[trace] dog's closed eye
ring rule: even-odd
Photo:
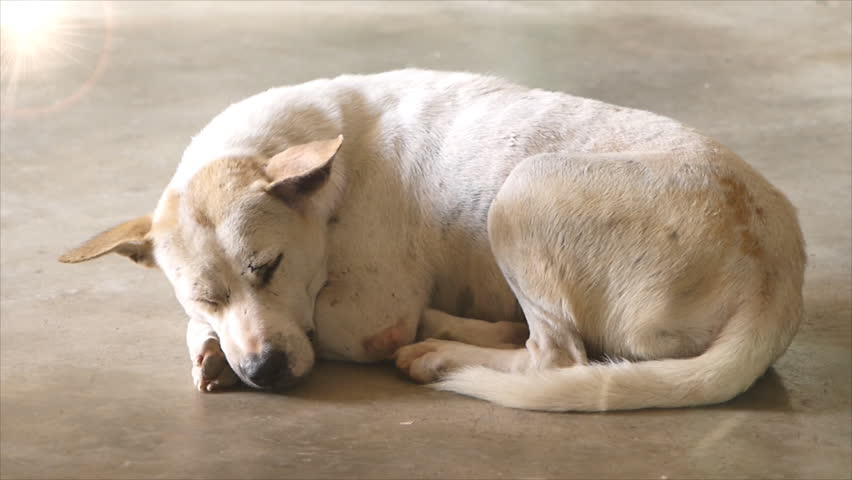
[[[229,303],[231,294],[230,289],[223,290],[198,289],[192,300],[208,309],[212,309],[215,310]]]
[[[251,272],[257,276],[259,280],[258,284],[258,288],[261,288],[269,284],[280,265],[284,255],[280,253],[271,261],[258,266],[250,265],[248,267]]]
[[[221,303],[215,300],[210,299],[206,298],[193,298],[194,301],[213,309],[219,308],[221,305]]]

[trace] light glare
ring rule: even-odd
[[[0,0],[0,111],[6,116],[28,116],[58,110],[75,102],[90,90],[107,65],[112,32],[112,19],[110,1],[30,0]]]
[[[41,50],[50,42],[51,37],[55,32],[61,21],[62,13],[65,8],[65,1],[35,1],[9,0],[0,2],[0,29],[2,29],[3,41],[9,43],[6,47],[19,54],[32,55]]]

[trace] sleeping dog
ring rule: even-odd
[[[649,113],[555,92],[528,89],[499,79],[465,73],[404,70],[372,75],[348,75],[269,90],[230,106],[194,137],[153,212],[107,230],[60,257],[61,262],[82,262],[113,252],[164,271],[189,319],[187,338],[196,388],[209,392],[242,382],[255,388],[282,389],[308,374],[317,358],[365,362],[390,360],[414,380],[515,408],[584,411],[689,406],[726,401],[747,389],[789,346],[803,315],[804,242],[794,209],[783,194],[726,147],[673,120]]]

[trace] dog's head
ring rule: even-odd
[[[339,138],[291,147],[270,159],[247,157],[227,157],[208,163],[188,179],[185,185],[172,186],[164,192],[154,213],[122,224],[100,234],[62,256],[59,261],[70,263],[86,261],[108,253],[125,255],[140,264],[160,268],[172,284],[176,296],[189,316],[205,320],[215,330],[231,367],[247,384],[260,388],[277,388],[287,386],[308,373],[315,362],[312,345],[314,301],[326,280],[326,232],[328,220],[340,195],[342,174],[333,161],[343,139]]]

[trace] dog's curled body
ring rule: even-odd
[[[326,182],[285,226],[290,233],[303,228],[321,248],[322,268],[305,277],[306,301],[312,303],[310,328],[316,330],[315,350],[320,357],[356,361],[377,361],[396,355],[398,365],[416,380],[440,380],[439,387],[517,407],[553,410],[599,410],[695,405],[727,400],[747,388],[788,346],[802,317],[803,242],[794,209],[781,193],[724,146],[668,118],[554,92],[527,89],[498,79],[470,74],[406,70],[374,75],[350,75],[270,90],[230,106],[194,138],[154,214],[152,231],[172,229],[188,217],[178,205],[198,196],[200,177],[222,184],[224,176],[247,176],[236,190],[251,190],[256,179],[247,165],[258,165],[291,147],[343,134]],[[488,328],[467,319],[528,322],[530,333],[525,347],[507,348],[498,340],[479,341],[473,333]],[[242,205],[233,192],[220,199],[222,225],[204,215],[223,245],[240,241],[229,237],[229,202]],[[154,254],[160,267],[174,263],[161,248]],[[624,361],[588,364],[589,354]],[[412,344],[419,335],[464,341],[431,340]],[[453,321],[466,322],[465,333],[453,333]],[[223,158],[234,165],[208,173]],[[285,261],[303,252],[284,250]],[[274,327],[242,329],[262,334]]]

